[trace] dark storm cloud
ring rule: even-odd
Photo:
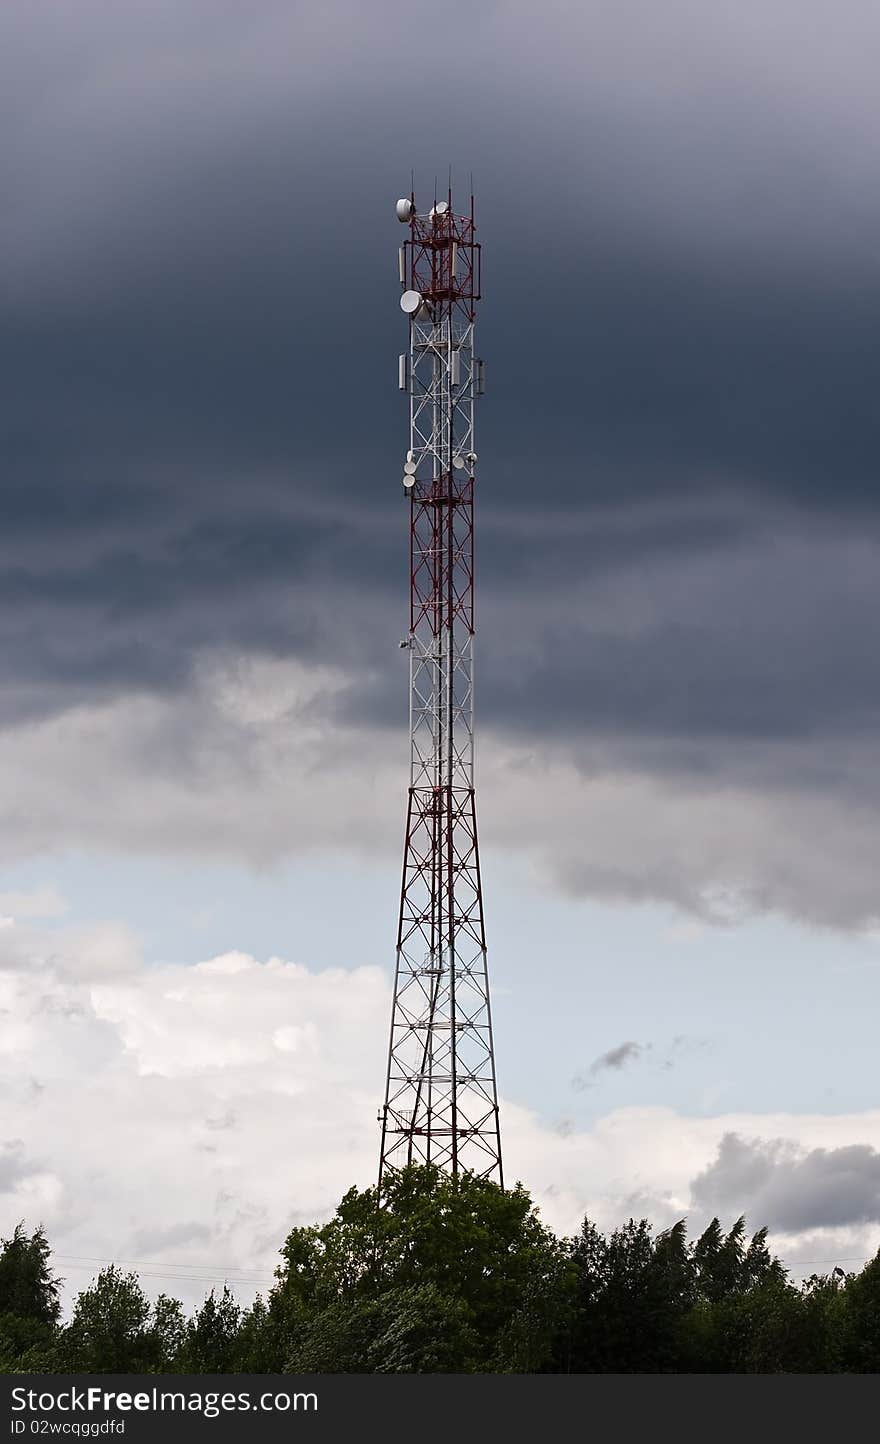
[[[734,1133],[723,1137],[716,1160],[691,1183],[692,1201],[700,1208],[728,1214],[733,1210],[747,1212],[749,1217],[770,1228],[787,1232],[878,1222],[880,1218],[880,1155],[868,1145],[852,1145],[829,1149],[817,1148],[805,1153],[782,1141],[764,1142],[744,1140]]]
[[[441,139],[424,96],[428,11],[392,5],[368,20],[355,6],[203,6],[182,7],[9,5],[3,15],[6,225],[0,251],[4,463],[0,640],[8,721],[110,690],[182,687],[201,648],[254,648],[337,660],[361,680],[347,704],[362,717],[398,721],[394,643],[404,615],[403,517],[396,483],[406,428],[393,377],[404,328],[396,306],[393,203],[413,164],[475,166],[488,293],[481,323],[491,386],[481,417],[481,714],[531,735],[613,734],[623,749],[666,738],[781,740],[865,729],[880,713],[870,626],[880,595],[874,572],[880,439],[873,360],[880,319],[880,267],[869,235],[880,221],[880,189],[870,179],[873,81],[820,6],[806,8],[824,42],[791,58],[786,25],[804,10],[762,6],[762,28],[674,3],[659,23],[650,6],[551,6],[539,29],[528,6],[493,13],[464,47],[430,37],[454,61]]]

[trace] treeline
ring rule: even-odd
[[[394,1176],[379,1209],[375,1190],[349,1190],[328,1224],[293,1229],[283,1246],[277,1281],[267,1297],[242,1310],[228,1288],[210,1295],[189,1318],[175,1298],[147,1299],[136,1275],[108,1266],[76,1297],[69,1321],[62,1324],[58,1285],[44,1232],[19,1226],[0,1250],[0,1372],[74,1372],[357,1372],[880,1372],[880,1253],[858,1274],[816,1275],[797,1287],[768,1249],[765,1229],[748,1239],[743,1218],[725,1233],[716,1218],[696,1241],[688,1241],[684,1221],[655,1236],[647,1221],[631,1221],[606,1237],[587,1219],[576,1238],[559,1240],[542,1222],[523,1188],[507,1191],[468,1176],[456,1183],[431,1168],[418,1168]]]

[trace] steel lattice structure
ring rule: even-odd
[[[499,1119],[475,805],[474,770],[474,404],[483,387],[483,363],[474,356],[474,326],[481,285],[480,247],[475,238],[473,196],[468,217],[454,214],[451,193],[425,216],[417,214],[414,196],[398,203],[398,216],[410,233],[400,252],[401,306],[410,319],[409,352],[400,357],[400,386],[409,396],[410,436],[403,481],[409,497],[411,574],[410,631],[404,642],[410,661],[410,777],[385,1104],[381,1114],[380,1187],[386,1173],[410,1163],[432,1163],[455,1174],[465,1170],[503,1182]]]

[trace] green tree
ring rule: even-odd
[[[290,1350],[278,1327],[278,1322],[267,1307],[262,1297],[258,1293],[251,1307],[242,1314],[236,1341],[234,1371],[246,1373],[276,1373],[284,1371]]]
[[[288,1358],[324,1357],[335,1331],[341,1356],[370,1362],[369,1372],[385,1368],[384,1358],[369,1352],[368,1339],[391,1338],[385,1323],[390,1295],[406,1301],[410,1346],[419,1338],[426,1316],[442,1322],[446,1366],[453,1367],[451,1339],[459,1351],[458,1367],[470,1369],[476,1339],[484,1367],[534,1372],[548,1361],[566,1282],[565,1250],[540,1221],[528,1195],[519,1185],[505,1193],[491,1182],[467,1174],[454,1179],[432,1167],[413,1167],[390,1176],[379,1208],[376,1190],[350,1190],[327,1225],[293,1230],[284,1245],[278,1283],[270,1298],[270,1310],[288,1347]],[[386,1357],[408,1358],[405,1350]],[[370,1307],[385,1299],[379,1312]]]
[[[743,1258],[742,1270],[744,1283],[748,1286],[770,1282],[783,1283],[786,1278],[786,1272],[779,1260],[772,1256],[767,1245],[768,1228],[762,1227],[752,1237]]]
[[[767,1247],[767,1228],[762,1228],[746,1243],[745,1218],[738,1218],[726,1236],[718,1219],[714,1218],[692,1247],[694,1274],[694,1302],[682,1325],[681,1369],[694,1372],[776,1372],[797,1370],[797,1361],[806,1346],[806,1331],[800,1291],[787,1282],[786,1272]]]
[[[874,1258],[868,1262],[860,1273],[847,1277],[843,1291],[844,1306],[840,1323],[841,1362],[844,1370],[861,1373],[880,1373],[880,1249]]]
[[[745,1220],[739,1217],[726,1237],[718,1219],[714,1218],[693,1246],[693,1256],[696,1272],[696,1288],[697,1296],[710,1302],[717,1302],[737,1291],[746,1281],[744,1262],[745,1256]]]
[[[441,1292],[433,1283],[388,1291],[378,1303],[377,1328],[370,1361],[372,1373],[423,1373],[474,1372],[480,1369],[480,1341],[471,1322],[472,1311],[464,1301]]]
[[[44,1371],[49,1365],[60,1312],[59,1283],[49,1266],[50,1250],[42,1225],[29,1235],[23,1222],[17,1225],[11,1238],[0,1241],[0,1372]]]
[[[714,1305],[713,1326],[707,1337],[708,1346],[702,1366],[725,1372],[742,1373],[800,1372],[810,1367],[805,1352],[803,1297],[800,1291],[783,1279],[772,1276],[728,1296]]]
[[[429,1284],[391,1289],[374,1298],[360,1296],[336,1302],[302,1317],[294,1349],[285,1366],[290,1373],[419,1373],[476,1372],[480,1366],[480,1341],[474,1329],[467,1305]]]
[[[802,1336],[801,1369],[806,1372],[840,1372],[845,1369],[846,1335],[846,1277],[840,1268],[829,1275],[813,1275],[801,1285]]]
[[[0,1373],[25,1373],[52,1372],[55,1346],[55,1329],[31,1319],[24,1319],[12,1313],[0,1314]]]
[[[52,1328],[60,1317],[59,1282],[53,1275],[49,1264],[50,1250],[43,1227],[39,1226],[30,1236],[21,1221],[16,1227],[11,1238],[0,1241],[0,1315],[11,1314],[22,1320],[28,1320]]]
[[[648,1222],[631,1220],[606,1240],[587,1219],[570,1252],[576,1278],[574,1315],[568,1359],[559,1365],[577,1372],[664,1372],[676,1369],[680,1354],[682,1321],[692,1302],[694,1267],[687,1247],[684,1221],[654,1239]]]
[[[717,1218],[689,1245],[683,1220],[655,1237],[647,1220],[632,1220],[606,1237],[587,1219],[576,1239],[559,1242],[542,1224],[526,1192],[519,1186],[507,1192],[469,1175],[455,1180],[433,1168],[412,1168],[390,1178],[380,1206],[375,1190],[349,1190],[328,1224],[294,1229],[286,1240],[271,1296],[242,1312],[229,1289],[209,1296],[187,1322],[179,1301],[161,1295],[151,1307],[135,1274],[108,1267],[77,1297],[69,1326],[59,1327],[58,1290],[43,1229],[29,1235],[21,1223],[0,1250],[0,1371],[393,1372],[880,1372],[880,1252],[859,1274],[815,1276],[796,1288],[768,1247],[766,1228],[748,1238],[742,1217],[725,1233]]]
[[[180,1300],[160,1294],[153,1307],[144,1334],[144,1345],[145,1369],[150,1372],[169,1372],[178,1367],[186,1333],[186,1322]]]
[[[58,1342],[57,1361],[60,1371],[105,1372],[146,1372],[155,1358],[155,1343],[150,1330],[151,1307],[135,1273],[124,1273],[113,1264],[99,1273],[93,1284],[78,1295],[70,1323],[62,1332]]]
[[[241,1310],[228,1286],[224,1285],[222,1295],[217,1299],[213,1289],[186,1327],[180,1358],[180,1371],[192,1373],[223,1373],[235,1370],[237,1345],[241,1315]]]

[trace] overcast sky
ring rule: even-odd
[[[639,1208],[662,1224],[684,1213],[771,1224],[791,1260],[862,1256],[880,1240],[874,1023],[880,1001],[880,745],[877,337],[880,332],[879,10],[859,0],[663,0],[447,6],[446,24],[421,3],[9,0],[0,11],[2,507],[0,534],[0,836],[5,1097],[0,1106],[0,1223],[43,1218],[76,1283],[98,1256],[270,1273],[283,1230],[374,1174],[406,775],[406,677],[397,644],[406,619],[406,519],[398,483],[407,423],[397,390],[396,195],[475,180],[486,298],[478,321],[489,387],[478,417],[478,785],[502,1087],[511,1161],[560,1229],[587,1208],[608,1224]],[[75,1147],[71,1118],[102,1118],[100,1139]]]

